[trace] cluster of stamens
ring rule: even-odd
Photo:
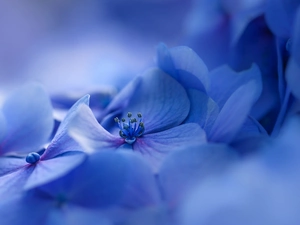
[[[144,129],[144,124],[142,121],[142,115],[141,113],[137,113],[138,121],[136,118],[132,118],[132,113],[130,112],[129,111],[127,115],[128,119],[128,121],[127,123],[125,118],[122,118],[120,121],[118,117],[117,117],[114,119],[116,123],[117,122],[120,129],[119,134],[122,138],[124,138],[127,143],[129,144],[133,144],[136,140],[136,138],[142,136],[144,132],[145,128]]]

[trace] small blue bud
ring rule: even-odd
[[[36,163],[40,160],[40,156],[39,154],[35,152],[33,152],[29,153],[26,157],[26,162],[30,164],[34,164]]]

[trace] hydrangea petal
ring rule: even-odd
[[[160,195],[155,178],[151,169],[146,160],[140,156],[134,153],[126,151],[120,152],[127,162],[128,170],[128,176],[126,188],[126,193],[123,197],[121,204],[122,207],[133,209],[139,209],[147,207],[154,207],[159,205],[160,201]]]
[[[299,73],[300,75],[300,64],[298,64],[293,58],[289,58],[291,59],[289,60],[286,72],[286,79],[288,84],[291,89],[292,93],[294,94],[297,99],[300,99],[300,91],[299,87],[300,79]]]
[[[275,35],[284,38],[288,38],[291,36],[295,14],[297,9],[300,4],[299,0],[271,0],[273,1],[268,1],[268,3],[266,9],[265,15],[267,23],[270,28]]]
[[[2,112],[0,110],[0,144],[4,138],[6,134],[6,129],[7,131],[6,126],[7,126],[5,118]],[[2,155],[1,151],[0,150],[0,155]]]
[[[133,97],[134,97],[136,89],[137,89],[141,82],[141,77],[139,76],[135,78],[118,93],[112,100],[109,105],[105,108],[103,113],[104,117],[100,122],[103,127],[105,127],[105,129],[109,129],[114,122],[112,119],[122,112],[122,110],[129,104],[129,100]]]
[[[85,95],[85,96],[78,100],[69,110],[65,118],[64,119],[61,123],[53,139],[41,157],[42,160],[50,159],[58,155],[68,151],[81,150],[81,148],[68,134],[68,128],[70,123],[73,119],[73,118],[77,116],[79,106],[83,104],[88,106],[89,102],[89,95]]]
[[[198,123],[206,132],[210,131],[211,127],[212,127],[213,123],[217,117],[219,112],[219,108],[217,104],[209,97],[204,93],[197,90],[191,89],[188,90],[188,95],[191,103],[190,112],[187,118],[184,122],[185,123]]]
[[[145,133],[151,133],[160,131],[179,125],[188,115],[190,108],[190,103],[185,89],[174,79],[159,69],[150,69],[141,76],[141,83],[137,88],[133,97],[123,112],[123,117],[127,117],[127,112],[132,112],[135,116],[139,111],[143,116],[143,121],[145,125]]]
[[[90,208],[105,208],[116,204],[129,205],[133,207],[141,205],[138,197],[143,196],[142,202],[151,203],[152,199],[152,194],[150,186],[152,178],[152,186],[155,186],[155,181],[148,167],[148,172],[145,173],[145,164],[139,162],[134,153],[120,151],[118,153],[110,151],[102,151],[90,155],[83,164],[65,176],[52,182],[39,187],[39,190],[55,198],[59,196],[63,196],[67,203],[71,203],[80,206]],[[150,178],[150,182],[146,181]]]
[[[291,51],[292,56],[300,67],[300,7],[297,12],[297,13],[295,21],[295,25],[292,38],[292,47]]]
[[[166,159],[159,172],[159,181],[162,189],[163,197],[171,207],[176,206],[194,186],[206,178],[214,175],[223,173],[227,169],[229,168],[232,163],[236,161],[237,157],[234,150],[225,145],[217,144],[206,144],[201,146],[188,146],[178,151],[172,152]]]
[[[88,225],[86,224],[93,225],[114,225],[109,221],[97,210],[93,210],[78,206],[71,204],[65,206],[63,210],[60,208],[56,208],[52,207],[47,216],[46,222],[45,225],[54,225],[52,224],[59,225]]]
[[[22,225],[26,224],[35,225],[45,224],[45,220],[49,211],[53,206],[53,202],[49,201],[44,201],[41,199],[32,195],[31,192],[20,197],[12,197],[11,195],[9,201],[0,201],[0,209],[1,225]]]
[[[256,64],[252,64],[251,68],[238,73],[234,71],[227,66],[222,66],[214,70],[210,73],[211,83],[211,88],[209,94],[209,96],[217,102],[220,108],[222,108],[227,100],[232,94],[234,92],[241,86],[247,83],[252,80],[256,82],[255,95],[256,99],[260,96],[262,89],[261,72]]]
[[[227,101],[224,106],[221,110],[214,124],[208,137],[210,141],[218,142],[222,142],[229,143],[235,136],[245,121],[253,105],[257,99],[259,91],[255,81],[250,81],[250,82],[242,86],[235,91],[230,97]]]
[[[168,51],[167,47],[163,44],[158,45],[158,64],[160,68],[173,77],[179,82],[186,88],[193,88],[205,92],[209,89],[209,81],[208,70],[206,66],[199,56],[191,49],[185,46],[181,46],[169,49]]]
[[[39,162],[35,164],[35,167],[32,173],[28,179],[24,187],[26,190],[31,189],[38,186],[56,179],[66,174],[73,169],[83,162],[86,156],[84,153],[80,152],[73,151],[71,152],[66,152],[51,159],[44,160],[40,160]]]
[[[69,125],[69,132],[70,136],[76,140],[84,149],[84,150],[88,152],[92,152],[98,149],[116,149],[120,146],[125,143],[124,139],[120,137],[115,136],[106,131],[98,122],[95,118],[90,108],[85,105],[81,105],[78,110],[77,116],[73,118]]]
[[[155,173],[157,172],[162,162],[166,156],[169,152],[179,148],[193,144],[201,144],[206,143],[206,135],[199,125],[194,123],[187,123],[189,124],[184,124],[161,132],[150,134],[145,135],[137,139],[133,146],[133,150],[141,154],[149,161],[150,165]]]
[[[27,165],[27,164],[24,158],[20,157],[0,157],[0,176],[2,176],[6,174],[14,172],[19,169]]]
[[[13,198],[17,196],[19,196],[23,194],[23,188],[28,179],[32,173],[34,169],[34,166],[29,165],[13,172],[0,177],[0,185],[1,183],[0,190],[0,194],[1,202],[4,202]]]
[[[50,100],[44,89],[38,84],[33,83],[24,86],[12,93],[6,100],[3,106],[3,111],[7,124],[7,133],[0,146],[2,152],[29,152],[37,150],[48,141],[51,134],[54,122],[52,116],[52,108]]]

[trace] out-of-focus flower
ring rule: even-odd
[[[103,151],[91,155],[81,164],[72,171],[57,179],[51,182],[46,183],[34,189],[22,193],[22,195],[13,196],[7,201],[1,201],[0,206],[1,223],[7,225],[13,224],[18,225],[24,224],[26,221],[33,225],[46,224],[102,224],[109,225],[114,223],[112,221],[119,222],[126,210],[131,211],[138,209],[150,207],[159,203],[159,196],[157,187],[152,173],[150,167],[138,156],[129,152],[119,152]],[[32,212],[34,215],[29,216]]]
[[[215,0],[211,1],[207,0],[195,0],[193,10],[187,20],[187,32],[185,44],[193,48],[200,56],[208,67],[210,70],[228,62],[230,52],[230,48],[234,45],[244,31],[250,21],[263,13],[264,10],[265,0],[249,1],[245,0],[237,1],[239,2],[228,0]]]
[[[288,46],[291,54],[288,64],[286,75],[287,82],[292,92],[299,101],[300,98],[300,92],[298,86],[300,79],[299,73],[300,71],[300,56],[299,52],[300,48],[300,27],[299,29],[300,23],[300,7],[297,12],[294,24],[295,24],[290,46]]]
[[[70,127],[70,135],[82,145],[82,147],[88,151],[92,151],[110,148],[115,150],[124,145],[128,146],[138,153],[141,154],[149,160],[155,171],[156,171],[165,155],[169,152],[179,147],[191,144],[200,144],[206,142],[205,132],[196,123],[181,124],[186,118],[190,110],[190,103],[187,95],[184,89],[178,82],[168,75],[158,69],[152,69],[139,76],[134,80],[119,93],[107,108],[109,123],[113,122],[113,117],[119,114],[121,119],[116,119],[112,130],[112,126],[107,126],[112,133],[110,133],[101,126],[94,117],[90,109],[84,106],[80,108],[78,116],[74,117]]]
[[[50,100],[44,89],[38,84],[33,83],[31,84],[25,85],[12,93],[5,101],[0,112],[0,156],[17,153],[28,153],[32,151],[38,151],[47,143],[53,128],[52,108],[51,105]]]
[[[20,194],[24,188],[29,189],[58,178],[74,168],[84,160],[85,156],[80,147],[73,139],[68,136],[68,129],[69,123],[76,115],[78,110],[78,106],[82,104],[88,104],[89,96],[85,96],[76,102],[64,119],[57,131],[56,134],[51,142],[42,154],[36,152],[32,152],[27,155],[26,158],[20,157],[5,157],[1,158],[1,164],[0,171],[1,173],[0,182],[4,184],[0,189],[0,195],[3,201],[11,198],[12,195]]]
[[[298,8],[300,4],[300,0],[268,0],[267,3],[266,8],[266,12],[265,14],[268,25],[274,34],[279,37],[287,39],[291,37],[292,36],[293,28],[295,24],[295,16]]]
[[[209,177],[225,173],[229,167],[237,161],[237,155],[235,151],[226,145],[222,144],[206,144],[201,146],[196,146],[184,147],[180,150],[172,153],[167,156],[159,172],[159,182],[162,192],[163,199],[172,210],[176,209],[185,199],[188,193],[193,190],[195,185]]]
[[[300,133],[299,127],[300,124],[298,115],[289,121],[281,134],[274,140],[270,139],[269,144],[263,147],[263,151],[254,157],[236,165],[225,174],[209,178],[194,187],[194,191],[191,191],[185,202],[182,206],[182,211],[178,214],[183,225],[192,225],[201,223],[214,225],[219,224],[249,224],[270,225],[299,224],[300,220],[298,209],[300,205],[299,194],[299,152],[298,150],[299,142],[297,138]]]
[[[159,67],[182,84],[187,91],[191,104],[191,109],[188,117],[185,123],[192,122],[198,123],[206,132],[209,141],[229,143],[235,139],[237,134],[241,129],[246,131],[245,127],[251,124],[252,128],[247,130],[246,134],[240,133],[240,136],[249,134],[251,129],[255,133],[261,133],[260,127],[257,127],[258,123],[253,123],[254,119],[248,119],[251,108],[259,97],[262,90],[260,72],[258,68],[255,64],[248,70],[237,73],[232,70],[227,66],[223,66],[209,72],[203,62],[193,50],[187,47],[182,46],[169,49],[161,43],[158,47],[158,63]]]

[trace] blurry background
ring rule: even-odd
[[[89,85],[114,85],[118,88],[122,87],[134,76],[140,73],[154,62],[156,46],[161,41],[171,47],[183,43],[186,32],[186,20],[192,9],[192,0],[128,0],[124,1],[114,0],[55,0],[49,1],[27,0],[10,0],[8,1],[0,1],[0,66],[1,92],[5,91],[16,85],[21,84],[29,80],[35,80],[43,83],[51,94]]]

